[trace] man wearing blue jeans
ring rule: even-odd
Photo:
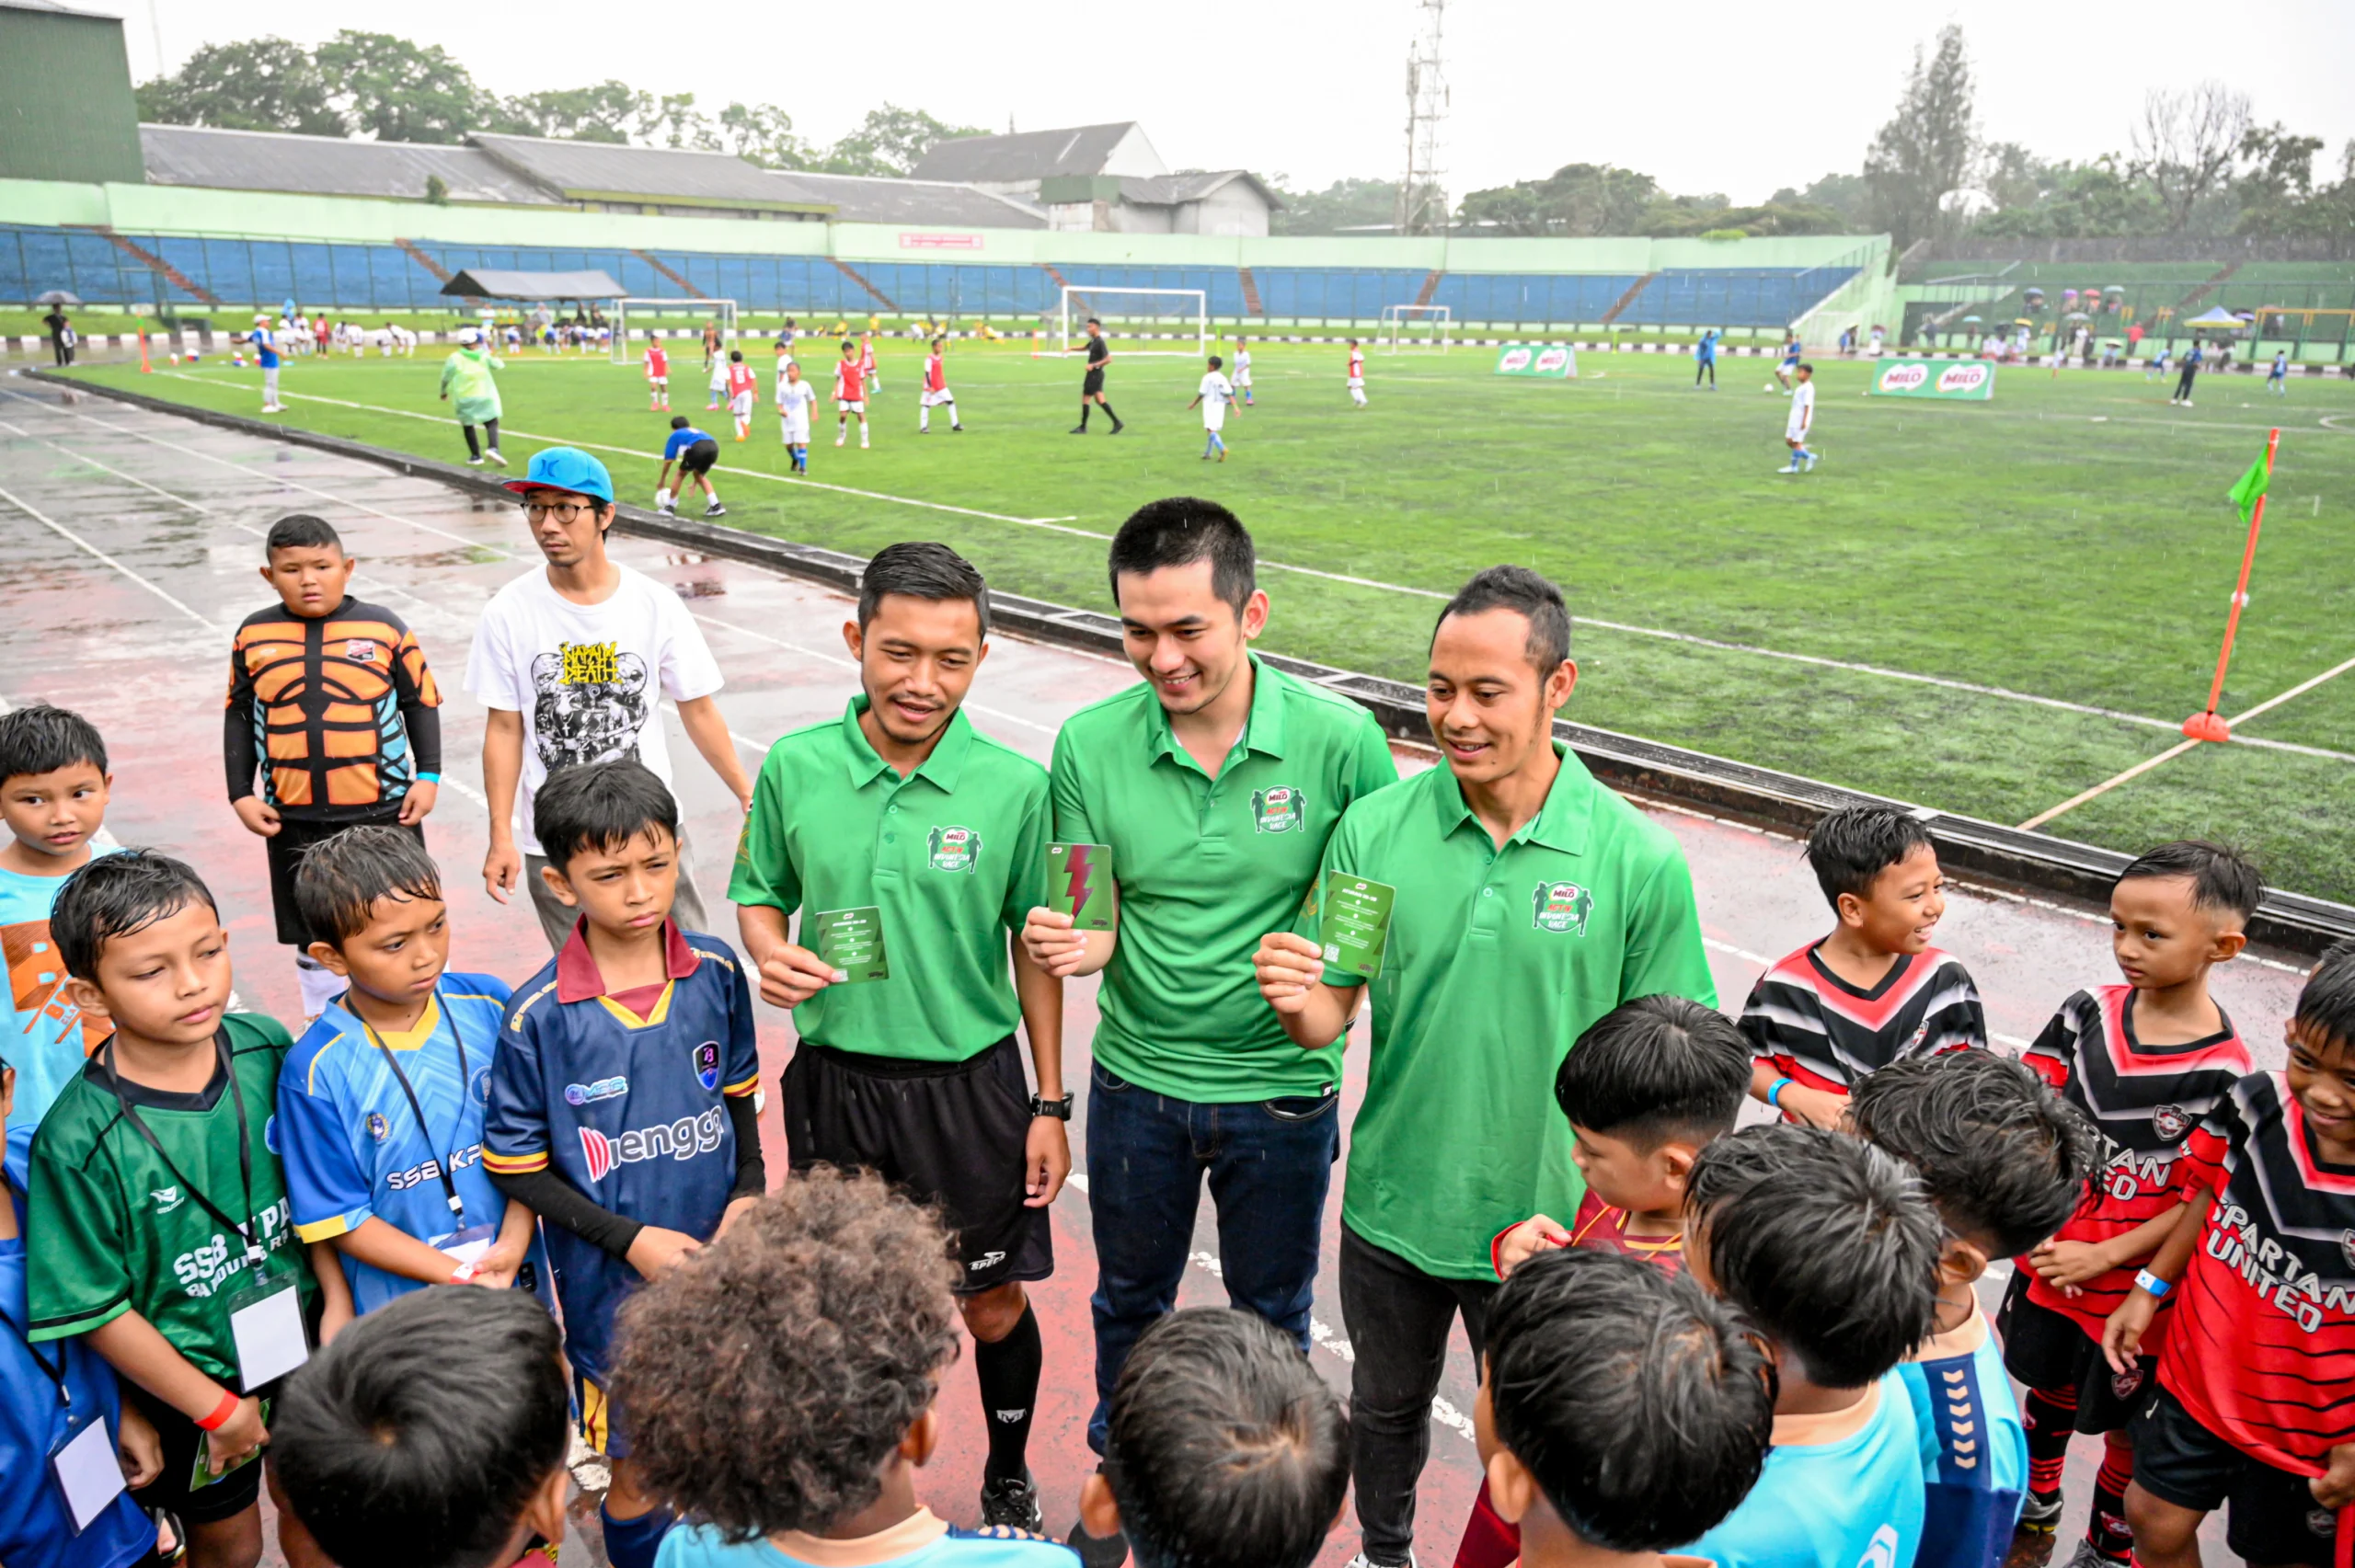
[[[1366,709],[1269,667],[1248,651],[1268,621],[1249,534],[1223,507],[1182,497],[1147,504],[1122,525],[1110,548],[1109,573],[1129,656],[1144,681],[1073,716],[1057,738],[1051,776],[1057,841],[1109,848],[1118,929],[1080,933],[1066,914],[1033,910],[1021,936],[1032,960],[1052,976],[1104,972],[1088,1103],[1085,1166],[1099,1278],[1092,1299],[1098,1401],[1088,1428],[1090,1447],[1104,1451],[1109,1395],[1136,1338],[1172,1307],[1189,1255],[1203,1177],[1216,1206],[1223,1277],[1233,1306],[1259,1313],[1306,1346],[1325,1199],[1338,1146],[1339,1031],[1312,1049],[1294,1044],[1259,997],[1251,958],[1262,932],[1290,925],[1315,876],[1327,840],[1349,804],[1397,780],[1385,738]],[[1071,1543],[1091,1568],[1118,1564],[1127,1543],[1074,1528]]]

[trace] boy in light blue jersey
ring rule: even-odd
[[[1757,1484],[1726,1519],[1676,1551],[1729,1568],[1913,1568],[1923,1538],[1924,1498],[1919,1427],[1898,1366],[1933,1330],[1942,1231],[1918,1182],[1894,1159],[1840,1133],[1787,1124],[1750,1127],[1706,1146],[1687,1176],[1688,1269],[1698,1283],[1735,1305],[1769,1341],[1779,1373],[1770,1453]]]
[[[2052,1235],[2072,1216],[2100,1158],[2097,1136],[2086,1119],[2021,1063],[1975,1048],[1899,1061],[1856,1082],[1848,1107],[1855,1133],[1914,1169],[1944,1226],[1936,1326],[1901,1369],[1921,1428],[1926,1522],[1916,1568],[1996,1568],[2009,1551],[2027,1489],[2028,1443],[2016,1396],[1974,1286],[1993,1259],[2023,1256]]]
[[[970,1532],[952,1528],[917,1501],[916,1474],[938,1446],[937,1380],[959,1347],[959,1268],[940,1223],[871,1172],[846,1175],[820,1165],[752,1205],[727,1233],[649,1282],[631,1301],[613,1380],[616,1401],[629,1413],[640,1482],[675,1505],[685,1522],[662,1539],[658,1568],[1075,1568],[1069,1549],[1007,1526]]]
[[[446,972],[450,936],[439,871],[414,835],[389,826],[359,826],[312,848],[297,869],[294,898],[306,928],[322,935],[308,951],[346,986],[297,1041],[278,1078],[278,1105],[293,1221],[303,1242],[334,1245],[362,1315],[426,1284],[464,1283],[532,1290],[547,1299],[547,1270],[532,1211],[500,1194],[482,1167],[485,1105],[492,1059],[510,989],[494,976]]]
[[[2288,372],[2288,358],[2286,349],[2278,349],[2268,374],[2267,390],[2270,395],[2286,396],[2286,380]]]

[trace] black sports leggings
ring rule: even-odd
[[[1705,373],[1709,383],[1714,388],[1717,383],[1715,363],[1714,359],[1699,361],[1696,365],[1695,383],[1696,388],[1700,383]]]
[[[2200,367],[2196,364],[2187,364],[2182,368],[2175,395],[2176,399],[2187,401],[2190,398],[2193,387]]]
[[[479,458],[482,454],[482,446],[478,444],[476,426],[469,424],[461,426],[471,457]],[[484,426],[489,449],[496,452],[499,448],[499,421],[496,418],[487,420]]]

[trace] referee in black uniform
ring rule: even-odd
[[[1085,324],[1087,337],[1086,367],[1083,386],[1081,421],[1069,433],[1086,434],[1091,405],[1101,405],[1111,422],[1111,433],[1118,433],[1125,427],[1104,396],[1105,368],[1112,356],[1099,319],[1090,316]]]

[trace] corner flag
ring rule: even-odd
[[[2244,523],[2249,521],[2260,498],[2266,495],[2269,485],[2270,470],[2268,461],[2269,454],[2255,460],[2228,493],[2229,498],[2234,502]]]

